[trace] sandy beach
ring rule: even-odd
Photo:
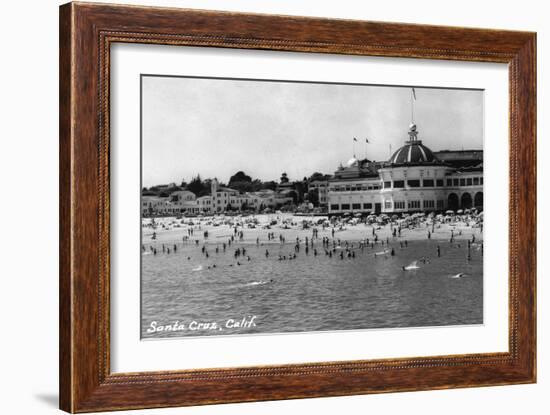
[[[202,244],[214,245],[226,242],[235,234],[235,225],[243,235],[242,239],[236,238],[238,242],[249,244],[279,244],[281,234],[287,242],[295,242],[297,237],[302,242],[307,238],[311,239],[314,228],[318,231],[317,240],[325,237],[351,242],[368,241],[369,245],[377,237],[376,244],[388,243],[393,244],[406,241],[413,241],[429,239],[450,242],[452,237],[455,242],[475,239],[478,243],[483,242],[482,226],[477,218],[467,215],[438,218],[427,217],[409,221],[402,219],[387,223],[355,223],[352,219],[347,223],[338,221],[327,226],[329,222],[327,217],[319,216],[295,216],[288,213],[278,215],[254,215],[243,217],[220,216],[176,219],[175,217],[155,218],[153,223],[152,219],[146,218],[142,220],[142,242],[145,246],[166,243],[179,243],[185,241],[198,241]],[[268,240],[268,233],[274,234],[274,239]],[[189,236],[189,229],[193,229],[193,234]],[[396,237],[392,235],[396,228]]]

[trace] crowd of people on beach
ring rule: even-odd
[[[357,240],[349,240],[338,237],[336,233],[346,230],[347,221],[339,220],[316,222],[303,222],[300,230],[298,224],[281,221],[279,234],[272,230],[272,222],[268,228],[268,233],[252,231],[255,238],[255,245],[262,248],[256,251],[256,255],[265,257],[265,259],[274,258],[279,261],[295,261],[299,256],[314,257],[323,255],[328,258],[347,259],[352,260],[366,252],[376,259],[393,257],[397,255],[396,249],[408,249],[408,240],[402,238],[402,230],[418,230],[424,227],[426,231],[425,237],[429,240],[445,221],[437,220],[433,217],[431,221],[425,220],[423,216],[418,215],[415,220],[384,223],[377,221],[365,224],[365,233],[370,226],[369,237],[364,237]],[[245,242],[246,223],[230,223],[225,225],[230,229],[230,234],[224,242],[210,240],[208,229],[203,229],[200,222],[187,227],[186,232],[179,242],[183,247],[192,244],[200,249],[200,255],[205,259],[209,259],[212,252],[216,255],[224,254],[231,248],[234,261],[228,266],[240,266],[253,260],[246,246],[251,242]],[[447,245],[460,249],[464,244],[467,262],[471,260],[473,248],[483,253],[483,242],[478,242],[474,233],[468,238],[462,237],[462,230],[451,229]],[[150,243],[143,243],[142,250],[155,256],[160,254],[171,255],[178,253],[178,241],[161,243],[157,241],[156,229],[152,234]],[[418,268],[417,262],[424,264],[430,263],[429,257],[423,256],[410,265],[402,267],[403,272]],[[441,240],[435,249],[434,255],[441,258],[442,252],[441,245],[446,241]],[[299,235],[287,243],[287,237],[292,233],[288,230],[299,230]],[[477,221],[476,225],[482,235],[482,221]],[[469,224],[469,218],[460,218],[460,222]],[[195,236],[195,231],[202,232],[202,239]],[[380,237],[379,233],[382,229],[388,236]],[[215,263],[206,268],[217,268]],[[192,257],[188,255],[186,260],[191,261]],[[320,231],[328,234],[320,235]],[[375,250],[379,246],[383,250]]]

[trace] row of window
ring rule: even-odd
[[[355,185],[335,186],[328,189],[333,192],[343,191],[341,192],[348,191],[356,191],[373,190],[377,190],[381,188],[379,184],[368,184],[370,185],[365,184],[361,185],[362,184],[359,184]]]
[[[228,198],[228,197],[236,194],[236,192],[217,192],[215,196],[219,197]]]
[[[462,186],[483,185],[483,177],[473,177],[468,178],[448,178],[446,182],[448,187],[455,186]],[[444,179],[425,179],[421,181],[417,179],[407,180],[407,185],[409,188],[428,187],[444,187]],[[405,188],[405,180],[395,180],[393,183],[393,188]],[[392,182],[390,181],[384,181],[384,188],[392,188]]]
[[[462,186],[483,185],[483,177],[475,177],[471,178],[448,178],[447,181],[447,186],[451,186],[455,187],[458,186]]]
[[[419,179],[411,179],[406,181],[407,187],[411,188],[428,187],[444,187],[445,183],[444,179],[423,179],[422,181]],[[473,177],[468,178],[448,178],[446,184],[448,187],[457,186],[470,186],[483,185],[483,177]],[[358,185],[335,186],[330,188],[330,190],[335,192],[342,191],[350,191],[373,190],[381,189],[379,185],[366,185],[356,184]],[[393,188],[405,188],[405,180],[393,180]],[[392,188],[392,181],[383,181],[383,188],[385,189]]]
[[[240,199],[231,199],[229,202],[232,204],[238,203],[236,204],[249,203],[254,203],[254,201],[246,199],[238,200]]]
[[[409,188],[428,187],[444,187],[444,179],[424,179],[422,182],[418,179],[407,180],[407,185]],[[405,188],[405,180],[393,180],[393,188]],[[384,189],[392,188],[392,181],[384,181]]]
[[[442,210],[444,207],[444,200],[436,200],[438,201],[430,200],[426,200],[422,201],[416,200],[411,200],[407,202],[407,208],[411,210],[420,209],[421,207],[424,209],[434,209],[437,207],[438,210]],[[405,201],[394,201],[394,209],[398,210],[399,209],[405,209]],[[391,210],[391,201],[386,201],[386,208]]]
[[[374,204],[370,203],[354,203],[352,204],[331,204],[330,207],[331,211],[338,210],[350,210],[350,208],[353,210],[372,210]]]
[[[418,200],[412,200],[408,201],[393,201],[393,209],[398,210],[403,210],[407,207],[408,210],[424,209],[434,209],[437,207],[438,211],[444,209],[444,200],[426,200],[422,201]],[[374,204],[370,203],[358,203],[348,204],[330,204],[330,211],[345,210],[372,210]],[[392,209],[392,200],[387,200],[384,204],[385,209],[388,210]]]

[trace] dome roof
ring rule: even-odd
[[[431,163],[437,161],[437,159],[429,148],[423,145],[420,140],[415,140],[413,141],[409,141],[392,155],[388,162],[392,164],[408,164]]]
[[[349,160],[348,161],[346,164],[347,164],[347,167],[350,167],[358,164],[358,159],[355,158],[355,156],[353,157]]]
[[[410,123],[408,133],[410,140],[405,142],[405,145],[398,149],[390,158],[388,162],[391,164],[414,164],[431,163],[439,161],[428,147],[424,146],[421,141],[417,139],[418,132],[416,124]]]

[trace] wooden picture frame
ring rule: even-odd
[[[342,20],[98,4],[70,3],[60,7],[60,408],[69,412],[84,412],[329,396],[527,383],[536,381],[536,33]],[[428,357],[336,362],[310,362],[277,366],[134,373],[110,373],[110,312],[109,125],[109,78],[110,46],[116,42],[285,51],[505,63],[509,65],[510,180],[509,299],[509,352]]]

